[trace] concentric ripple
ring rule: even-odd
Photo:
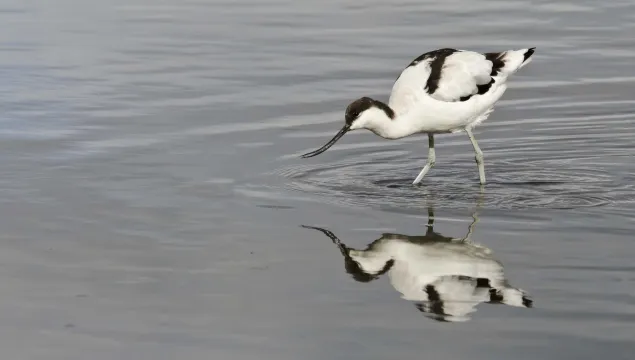
[[[633,202],[635,198],[632,186],[612,175],[602,168],[572,164],[564,165],[560,160],[552,158],[530,160],[500,159],[496,156],[486,162],[487,185],[483,188],[479,185],[477,168],[469,154],[460,154],[438,162],[420,185],[412,185],[412,181],[425,162],[425,158],[417,158],[405,151],[378,151],[347,157],[330,163],[289,165],[276,170],[271,174],[286,178],[282,182],[286,189],[310,194],[325,202],[348,206],[370,207],[399,212],[419,211],[431,201],[447,208],[461,208],[470,207],[477,201],[487,208],[506,209],[540,208],[565,209],[600,206],[622,202]]]

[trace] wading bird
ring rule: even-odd
[[[494,104],[501,98],[507,87],[506,83],[509,76],[530,62],[535,48],[486,53],[444,48],[423,54],[412,61],[402,72],[393,85],[388,104],[368,97],[359,98],[348,105],[345,112],[345,125],[328,143],[316,150],[301,156],[305,158],[315,156],[327,150],[345,134],[351,130],[366,129],[385,139],[398,139],[415,134],[424,133],[428,135],[429,149],[427,162],[412,184],[419,183],[436,162],[434,140],[435,134],[466,132],[473,146],[481,185],[486,183],[482,152],[472,132],[473,128],[487,119],[493,110]]]

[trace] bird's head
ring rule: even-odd
[[[362,97],[350,103],[347,107],[345,113],[345,124],[340,130],[330,141],[320,148],[316,150],[303,155],[303,158],[313,157],[322,153],[332,146],[344,135],[348,132],[353,130],[364,129],[375,130],[379,125],[379,121],[387,117],[391,119],[394,118],[394,112],[389,106],[382,102],[368,97]]]

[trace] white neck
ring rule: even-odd
[[[383,110],[376,108],[371,108],[364,112],[362,116],[353,123],[351,130],[364,128],[371,131],[377,135],[387,139],[396,139],[408,136],[418,132],[417,123],[409,120],[405,115],[395,117],[394,119],[389,117]]]

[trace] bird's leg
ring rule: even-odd
[[[476,156],[475,155],[475,160],[477,164],[479,172],[479,176],[481,185],[483,185],[486,183],[484,167],[484,163],[483,154],[473,134],[472,133],[471,129],[467,128],[465,130],[467,133],[474,148]]]
[[[428,134],[429,142],[429,153],[426,165],[424,167],[418,175],[414,181],[413,184],[418,184],[423,178],[426,174],[435,164],[435,158],[434,139],[433,134]]]

